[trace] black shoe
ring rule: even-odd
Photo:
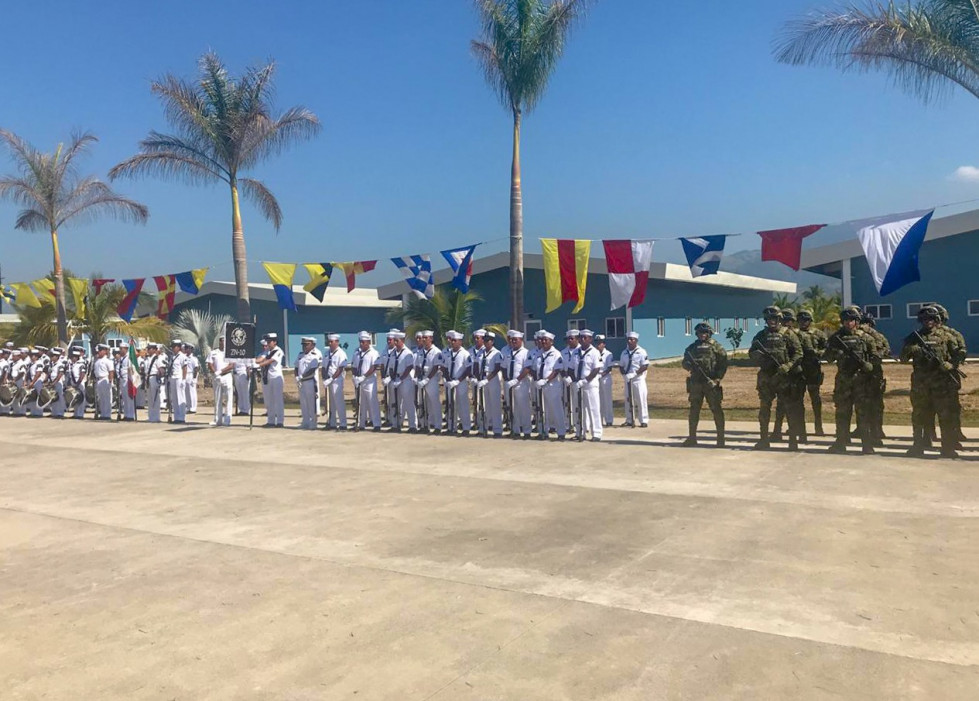
[[[752,446],[752,450],[767,450],[771,449],[771,445],[769,440],[762,439],[758,441]]]
[[[791,452],[799,452],[798,442],[794,439],[789,439],[787,450]]]
[[[461,434],[463,437],[467,437],[470,435],[470,431],[468,430],[463,430]]]
[[[876,454],[876,450],[874,448],[872,444],[863,444],[861,449],[861,453],[865,455],[871,455]]]
[[[943,448],[940,452],[940,457],[948,459],[958,459],[959,455],[957,451],[951,448]]]
[[[688,437],[681,443],[681,447],[694,447],[698,446],[698,441],[696,437]]]
[[[566,436],[564,435],[559,435],[556,439],[560,442],[562,442],[566,440]]]
[[[646,423],[641,423],[640,426],[642,428],[647,428],[648,426],[648,424]]]
[[[725,438],[722,436],[718,436],[716,440],[716,447],[720,448],[724,448],[725,446]]]
[[[846,454],[846,446],[844,442],[838,441],[833,441],[835,442],[828,447],[827,452],[834,454]]]
[[[783,438],[782,434],[779,432],[775,432],[770,435],[770,442],[780,442],[784,439]]]
[[[918,458],[924,457],[925,451],[922,446],[918,445],[919,446],[912,446],[907,452],[906,450],[905,456],[909,457]]]

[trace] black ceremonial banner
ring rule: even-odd
[[[225,355],[227,360],[255,358],[255,342],[256,328],[254,323],[246,323],[228,322],[225,328]]]

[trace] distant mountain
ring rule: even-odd
[[[761,261],[760,250],[747,250],[725,255],[720,266],[720,271],[796,283],[799,294],[809,286],[818,285],[829,293],[841,293],[842,286],[841,281],[835,278],[804,271],[797,272],[779,263]]]

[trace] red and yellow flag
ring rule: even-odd
[[[335,261],[332,265],[339,268],[344,272],[346,278],[348,294],[355,288],[356,275],[372,271],[376,267],[377,260],[371,260],[369,261],[345,262],[337,263]]]
[[[154,278],[158,291],[158,299],[157,316],[161,319],[165,320],[173,308],[176,289],[176,275],[154,276]]]
[[[572,301],[577,302],[571,313],[579,312],[584,305],[591,240],[547,239],[541,239],[546,290],[546,312],[551,312],[566,302]]]

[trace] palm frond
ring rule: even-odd
[[[205,358],[216,345],[226,324],[233,320],[227,315],[216,315],[196,309],[185,309],[180,312],[172,330],[180,335],[181,339],[194,345],[201,356]]]
[[[21,206],[30,207],[40,206],[39,193],[24,177],[4,176],[0,178],[0,199],[5,199]]]
[[[190,184],[195,184],[212,182],[216,179],[227,181],[224,177],[213,171],[198,161],[174,152],[152,152],[138,154],[114,166],[109,172],[110,181],[122,177],[159,176],[165,179],[173,179],[182,180]]]
[[[265,218],[273,223],[274,228],[278,231],[281,227],[282,215],[281,209],[275,197],[261,181],[247,178],[239,178],[237,181],[244,196],[259,207]]]
[[[145,223],[149,216],[149,209],[140,203],[117,194],[106,184],[95,178],[85,178],[69,193],[68,200],[63,205],[64,209],[58,212],[58,218],[53,225],[56,229],[69,222],[78,223],[94,220],[105,216],[133,223]]]
[[[270,120],[264,115],[259,115],[250,122],[242,143],[241,156],[241,167],[248,167],[270,156],[279,154],[295,141],[312,139],[321,131],[321,125],[317,116],[304,107],[298,106],[289,109],[276,120]]]
[[[979,15],[972,0],[921,0],[916,4],[898,5],[878,2],[850,6],[842,10],[821,11],[786,25],[774,48],[775,57],[780,62],[793,65],[812,64],[834,66],[844,71],[860,71],[881,70],[888,74],[897,86],[926,103],[946,95],[956,84],[979,98]]]
[[[30,231],[41,231],[50,226],[49,218],[44,213],[35,208],[29,208],[19,212],[13,228]]]

